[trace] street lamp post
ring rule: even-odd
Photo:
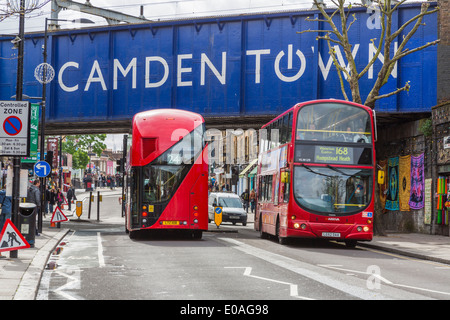
[[[18,56],[17,71],[16,94],[16,101],[22,101],[23,95],[23,69],[24,42],[25,13],[25,0],[20,0],[20,4],[19,8],[20,12],[19,25],[19,36],[20,40],[18,44]],[[13,188],[12,193],[13,197],[12,208],[12,220],[14,225],[17,225],[18,221],[18,215],[20,199],[20,168],[21,162],[20,157],[15,156],[13,159]],[[13,249],[10,253],[10,258],[18,258],[18,251]]]
[[[47,49],[48,27],[48,22],[51,21],[67,22],[87,24],[90,23],[95,23],[92,21],[84,18],[72,20],[47,18],[45,20],[44,36],[43,55],[43,60],[42,77],[38,80],[43,84],[42,90],[41,115],[41,119],[40,154],[40,160],[43,161],[44,159],[45,141],[45,131],[46,109],[46,84],[50,82],[54,76],[47,78],[47,74],[51,67],[47,62]],[[40,191],[41,189],[41,208],[45,208],[44,207],[44,203],[46,186],[46,177],[41,178]],[[43,220],[42,213],[42,209],[39,213],[38,220],[38,228],[39,232],[42,232],[42,226]],[[60,153],[60,158],[62,155]]]

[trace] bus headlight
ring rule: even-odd
[[[298,229],[300,227],[299,223],[294,223],[294,225],[293,225],[295,229]]]
[[[369,231],[369,227],[368,226],[364,226],[363,228],[364,232],[368,232]]]

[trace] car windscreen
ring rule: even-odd
[[[229,197],[220,197],[218,202],[218,206],[232,208],[242,208],[242,204],[239,198]]]

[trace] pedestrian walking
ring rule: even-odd
[[[75,189],[74,189],[72,184],[68,186],[70,187],[69,188],[67,192],[68,208],[70,211],[71,209],[72,198],[74,200],[77,200],[75,193]]]
[[[249,193],[247,188],[241,195],[241,199],[242,199],[244,204],[244,208],[248,214],[249,198]]]
[[[64,197],[59,188],[56,191],[56,199],[57,205],[60,209],[62,208],[62,204],[64,200]]]
[[[251,213],[254,213],[256,204],[256,193],[254,189],[252,189],[250,193],[250,199]]]
[[[56,192],[54,188],[52,188],[49,193],[49,198],[48,198],[50,214],[52,214],[54,209],[54,205],[56,204]]]

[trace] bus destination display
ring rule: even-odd
[[[339,146],[315,145],[301,145],[297,144],[295,152],[295,162],[319,163],[351,165],[356,164],[371,164],[370,156],[371,154],[370,148],[359,147]]]

